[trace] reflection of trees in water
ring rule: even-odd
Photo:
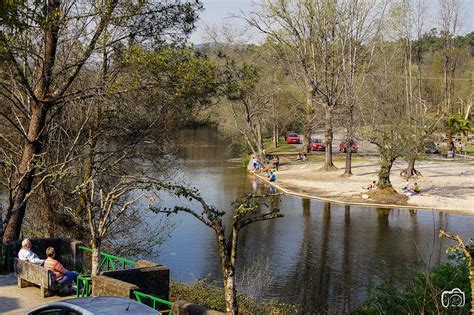
[[[317,229],[313,224],[310,207],[311,203],[308,199],[302,199],[303,211],[303,238],[300,247],[298,257],[293,274],[288,278],[286,287],[292,292],[297,292],[295,297],[299,306],[306,307],[302,312],[310,312],[326,310],[329,306],[329,294],[331,269],[328,265],[328,250],[330,242],[330,228],[331,210],[329,202],[324,204],[320,231],[321,231],[320,237],[316,236]],[[319,249],[319,256],[316,250]]]
[[[276,222],[266,221],[254,224],[250,227],[243,228],[239,234],[239,253],[237,259],[237,282],[245,267],[250,268],[256,259],[263,260],[267,258],[269,253],[273,253],[281,251],[278,247],[279,229]],[[268,207],[273,208],[281,208],[281,200],[280,196],[269,196],[267,200]],[[264,212],[269,210],[265,206],[261,206],[258,212]],[[283,218],[277,220],[285,220],[284,216]]]
[[[342,277],[339,282],[340,284],[337,291],[341,290],[342,285],[342,294],[337,294],[343,298],[342,305],[342,309],[344,313],[349,313],[351,309],[352,295],[352,268],[351,270],[352,265],[350,260],[351,246],[351,237],[350,212],[350,206],[345,204],[344,213],[344,231],[343,246],[342,273]]]

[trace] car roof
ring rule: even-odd
[[[49,303],[36,308],[28,312],[27,314],[33,314],[34,311],[40,310],[46,307],[67,307],[75,310],[85,315],[99,315],[112,314],[116,315],[127,314],[133,314],[156,315],[161,313],[146,305],[142,304],[130,299],[121,297],[102,296],[100,297],[76,298],[72,299],[68,299],[56,302]]]

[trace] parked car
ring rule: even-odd
[[[343,152],[346,153],[346,146],[345,142],[341,142],[339,145],[339,152]],[[358,148],[357,144],[353,143],[355,144],[352,144],[351,148],[351,152],[353,153],[357,153],[358,152]]]
[[[424,144],[425,153],[428,154],[439,154],[440,152],[439,146],[432,141],[426,141]]]
[[[300,136],[296,133],[288,133],[286,136],[286,142],[289,144],[299,144],[301,143]]]
[[[314,151],[324,151],[326,150],[326,146],[321,139],[312,139],[311,142],[311,150]]]
[[[130,299],[122,297],[103,296],[99,297],[76,298],[53,302],[35,308],[25,313],[28,315],[77,315],[104,315],[108,314],[121,315],[129,314],[160,315],[161,313],[146,305]]]

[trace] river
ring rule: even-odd
[[[245,275],[271,282],[266,296],[277,298],[284,302],[296,303],[301,311],[311,313],[325,311],[344,313],[354,309],[367,298],[370,289],[385,281],[400,286],[410,275],[408,270],[420,261],[429,266],[437,266],[446,260],[445,250],[448,241],[438,239],[438,229],[443,228],[467,238],[474,236],[474,217],[427,210],[383,209],[353,206],[346,206],[282,195],[272,200],[272,205],[277,206],[285,216],[271,221],[259,222],[244,228],[240,236],[237,264],[238,278],[244,270],[252,270],[252,265],[268,266],[264,276],[245,271]],[[244,193],[266,188],[242,168],[241,163],[231,151],[227,141],[210,128],[200,128],[183,133],[183,140],[186,145],[186,157],[178,179],[198,188],[206,201],[221,210],[232,210],[231,203]],[[160,262],[170,267],[172,278],[188,282],[204,278],[210,281],[220,279],[220,272],[214,233],[211,229],[187,214],[178,214],[171,218],[178,224],[171,236],[160,249]],[[242,283],[247,292],[262,290],[255,280]]]

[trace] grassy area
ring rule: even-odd
[[[267,152],[267,153],[271,154],[284,153],[293,153],[297,154],[298,150],[296,146],[296,145],[291,144],[287,144],[283,138],[279,138],[279,146],[276,148],[273,147],[273,142],[271,137],[267,138],[264,138],[263,143],[264,141],[264,147]]]
[[[465,152],[469,155],[474,155],[474,145],[470,145],[466,146],[464,150],[465,150]],[[463,152],[464,154],[464,151]]]
[[[210,309],[225,312],[225,301],[223,291],[223,289],[216,284],[208,283],[202,280],[199,280],[191,284],[187,284],[175,281],[171,281],[170,290],[170,300],[172,301],[185,300],[189,302],[202,305]],[[242,314],[270,314],[274,315],[293,314],[297,311],[294,305],[279,302],[271,299],[267,300],[258,300],[239,294],[238,297],[240,312]]]

